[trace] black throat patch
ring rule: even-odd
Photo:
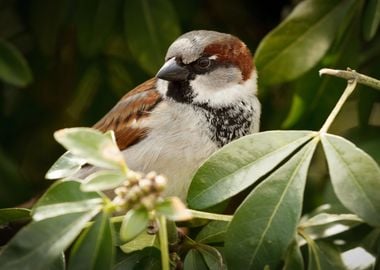
[[[195,96],[195,95],[190,85],[189,81],[170,81],[168,85],[168,89],[166,95],[167,97],[171,98],[177,102],[190,104],[192,103]]]
[[[199,104],[193,104],[202,110],[207,120],[210,124],[211,134],[211,139],[216,143],[218,147],[221,147],[236,139],[241,137],[250,133],[252,121],[255,113],[252,105],[249,105],[242,101],[234,106],[229,106],[217,108],[212,107],[205,103]]]
[[[216,107],[212,107],[206,103],[194,103],[195,94],[190,85],[189,81],[171,81],[168,85],[168,89],[166,96],[180,103],[185,103],[190,105],[201,111],[205,116],[210,125],[210,139],[216,143],[218,147],[221,147],[236,139],[241,137],[250,133],[251,127],[255,112],[251,104],[248,104],[243,101],[239,102],[233,106]]]

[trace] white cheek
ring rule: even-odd
[[[166,96],[166,94],[168,87],[168,81],[160,79],[157,79],[156,86],[156,88],[158,91],[162,96]]]
[[[198,76],[192,81],[190,83],[196,95],[193,102],[203,103],[207,102],[209,105],[214,106],[229,105],[235,101],[251,99],[249,98],[257,93],[257,79],[256,72],[253,72],[250,79],[242,83],[242,77],[240,71],[237,69],[230,69],[219,69],[207,74]]]

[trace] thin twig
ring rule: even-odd
[[[354,79],[359,83],[370,87],[375,89],[380,90],[380,81],[371,77],[364,75],[359,73],[354,70],[348,69],[347,71],[343,70],[338,70],[326,68],[324,68],[319,71],[320,76],[323,75],[330,75],[334,76],[348,80],[354,80]]]

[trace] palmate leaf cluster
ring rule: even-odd
[[[163,246],[170,244],[170,267],[181,264],[186,269],[353,269],[355,264],[362,263],[357,269],[372,269],[379,267],[380,247],[380,184],[379,153],[378,91],[359,87],[330,128],[319,131],[341,94],[344,87],[336,78],[317,76],[321,67],[353,68],[378,79],[380,0],[305,0],[295,6],[281,23],[263,39],[259,45],[254,58],[259,74],[260,97],[263,104],[263,129],[276,129],[248,136],[231,143],[210,157],[195,174],[188,194],[187,203],[194,220],[181,222],[176,225],[189,228],[187,235],[178,238],[174,225],[168,219],[177,220],[189,214],[175,198],[165,201],[152,210],[130,209],[115,216],[115,205],[101,190],[117,188],[125,179],[127,171],[111,133],[104,135],[88,129],[76,129],[55,138],[69,150],[47,173],[48,178],[64,178],[76,172],[86,163],[100,167],[101,171],[84,180],[72,179],[59,180],[50,187],[31,211],[23,208],[8,208],[0,210],[1,229],[19,221],[31,220],[0,252],[0,269],[84,269],[162,269],[167,259]],[[107,74],[107,87],[119,96],[135,83],[131,78],[143,78],[139,72],[153,75],[162,63],[166,48],[190,23],[196,12],[205,10],[198,2],[188,5],[173,1],[79,1],[75,4],[76,16],[70,17],[72,6],[69,1],[60,1],[53,7],[47,1],[39,0],[32,4],[30,17],[40,52],[47,59],[53,59],[59,31],[70,21],[79,34],[74,45],[81,59],[80,71],[70,104],[61,117],[79,119],[89,111],[88,106],[105,84],[103,75]],[[53,81],[41,83],[41,71],[36,72],[34,61],[28,62],[8,39],[0,42],[0,78],[8,87],[15,88],[28,85],[52,88]],[[145,233],[150,220],[160,221],[158,216],[167,218],[167,235]],[[62,63],[72,65],[72,43],[66,43],[72,35],[69,30],[63,42]],[[50,24],[40,23],[44,13],[55,15]],[[233,215],[213,214],[224,210],[234,205]],[[213,28],[205,21],[189,28]],[[216,15],[220,6],[208,1]],[[245,1],[236,1],[235,8],[244,6]],[[254,11],[247,8],[241,19]],[[10,177],[18,174],[8,170]],[[225,9],[233,10],[226,4]]]
[[[375,235],[375,243],[379,241],[380,203],[377,191],[380,187],[380,168],[370,156],[342,137],[325,133],[309,131],[268,131],[244,137],[230,144],[214,154],[202,165],[195,175],[188,194],[189,208],[206,209],[225,201],[259,181],[231,217],[203,212],[202,218],[211,220],[196,234],[193,241],[188,235],[180,244],[174,227],[174,237],[165,243],[184,245],[175,252],[177,260],[183,260],[185,269],[265,269],[277,269],[282,263],[285,269],[303,269],[305,264],[300,250],[306,243],[308,247],[308,269],[346,269],[338,248],[331,239],[364,223],[374,228],[370,234]],[[38,269],[58,268],[79,269],[122,269],[127,266],[140,267],[142,262],[159,269],[161,263],[158,250],[163,250],[161,234],[159,242],[154,234],[148,235],[146,231],[152,212],[178,221],[190,219],[189,212],[175,199],[165,199],[149,211],[143,207],[130,208],[124,216],[111,218],[117,207],[101,190],[118,187],[126,178],[125,170],[122,158],[111,133],[105,134],[86,128],[74,128],[56,132],[56,139],[70,151],[72,158],[65,154],[50,169],[46,176],[59,175],[66,178],[53,184],[34,206],[31,212],[26,209],[0,209],[2,224],[21,219],[33,218],[32,222],[27,225],[0,251],[0,265],[6,269],[28,269],[32,266]],[[319,141],[326,156],[333,188],[339,200],[345,207],[339,211],[334,210],[331,205],[326,205],[301,217],[305,185],[311,160]],[[69,177],[78,170],[72,163],[79,160],[98,165],[105,170],[93,173],[83,181]],[[64,253],[71,244],[70,253],[66,260]],[[116,249],[121,254],[115,263]],[[374,249],[369,248],[369,252],[376,252],[376,244]],[[329,239],[321,243],[319,239]],[[80,140],[85,137],[89,140]]]

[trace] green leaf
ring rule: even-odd
[[[100,52],[104,46],[113,30],[120,6],[121,2],[118,0],[79,0],[77,10],[78,39],[79,47],[81,54],[88,57],[92,57]]]
[[[190,212],[183,203],[178,197],[170,197],[163,199],[165,200],[161,202],[156,205],[155,210],[159,213],[165,216],[169,219],[175,221],[183,221],[188,220],[192,218],[192,216]]]
[[[312,138],[317,133],[309,131],[268,131],[246,136],[229,144],[212,155],[198,170],[194,176],[190,186],[187,199],[190,207],[196,209],[204,209],[221,202],[235,195],[251,185],[261,177],[269,172],[294,151],[303,144]]]
[[[120,171],[98,171],[86,177],[81,185],[81,190],[84,191],[96,191],[112,189],[117,187],[121,185],[126,178],[125,174],[124,176]]]
[[[262,40],[256,52],[255,59],[263,84],[277,84],[295,79],[313,67],[325,54],[336,37],[336,33],[348,12],[355,2],[355,0],[332,0],[328,1],[322,0],[308,0],[300,3],[285,20]]]
[[[113,270],[121,270],[130,269],[134,269],[135,265],[141,260],[142,256],[143,255],[139,252],[133,252],[133,253],[129,255],[125,258],[121,260],[114,266]]]
[[[158,251],[154,252],[150,252],[150,254],[148,255],[143,256],[137,263],[134,269],[139,270],[160,270],[162,269],[161,264],[161,258],[157,252]]]
[[[317,244],[316,242],[308,240],[309,259],[308,262],[308,270],[321,270],[330,269],[343,270],[347,269],[343,264],[339,251],[334,248],[326,243],[320,242]]]
[[[329,172],[335,193],[344,206],[370,224],[376,226],[380,226],[380,197],[378,193],[380,189],[380,168],[370,156],[350,142],[341,137],[329,134],[322,134],[321,139],[324,151],[328,162]]]
[[[71,251],[69,263],[69,269],[111,269],[113,265],[115,252],[112,238],[113,232],[113,228],[111,223],[109,214],[104,211],[97,216],[91,227],[84,232],[76,242]]]
[[[124,11],[124,26],[127,42],[132,54],[136,59],[142,68],[151,75],[155,74],[163,63],[167,48],[180,34],[179,22],[174,9],[170,1],[166,0],[146,1],[148,0],[131,0],[125,2]]]
[[[80,169],[86,162],[85,160],[74,155],[68,151],[62,155],[53,165],[48,171],[45,176],[46,179],[56,179],[63,178],[71,176],[80,170]]]
[[[74,202],[81,201],[98,198],[102,198],[99,194],[95,192],[82,192],[80,189],[81,182],[76,180],[68,180],[64,181],[58,181],[51,185],[47,191],[44,194],[38,201],[35,205],[32,210],[32,214],[34,214],[34,210],[40,206],[49,205],[66,202]]]
[[[1,225],[16,221],[22,220],[26,220],[31,218],[30,212],[32,212],[28,209],[24,208],[2,208],[4,209],[0,209],[0,227],[1,229]]]
[[[47,205],[40,206],[36,208],[33,212],[33,220],[37,221],[57,216],[72,213],[83,212],[88,211],[92,209],[99,208],[100,210],[103,199],[101,198],[95,198],[81,201],[71,202],[59,203]]]
[[[113,269],[116,270],[134,269],[139,270],[144,269],[148,270],[161,269],[159,264],[160,262],[160,252],[157,248],[149,247],[145,248],[141,251],[137,251],[130,254],[124,259],[117,263]],[[148,265],[145,264],[150,263],[150,265]],[[146,266],[146,268],[140,268],[143,267]]]
[[[68,214],[36,222],[32,222],[20,230],[18,234],[14,237],[0,253],[0,264],[2,269],[13,270],[17,270],[30,269],[32,265],[34,269],[46,269],[57,260],[62,253],[71,243],[81,231],[87,222],[99,211],[96,209],[89,212]]]
[[[285,257],[285,263],[283,269],[284,270],[304,270],[304,261],[302,256],[301,251],[298,245],[297,241],[293,241],[291,245],[289,247]]]
[[[66,268],[66,266],[65,255],[63,251],[60,256],[58,256],[56,260],[51,264],[47,270],[65,270]]]
[[[146,231],[144,231],[141,233],[135,238],[127,243],[120,246],[121,250],[126,253],[130,253],[135,251],[145,249],[143,248],[155,246],[158,247],[157,242],[157,235],[148,234]]]
[[[355,215],[351,214],[336,214],[320,213],[310,218],[305,220],[300,223],[299,227],[313,239],[325,238],[330,236],[335,235],[348,230],[357,225],[363,222],[362,220]]]
[[[198,234],[195,239],[197,242],[204,243],[213,243],[224,242],[225,235],[229,224],[229,222],[223,221],[212,221],[202,228],[202,229]]]
[[[110,137],[94,129],[88,128],[69,128],[56,131],[54,134],[55,139],[73,154],[85,159],[90,164],[104,168],[113,169],[121,169],[124,165],[124,160],[122,154],[115,143],[111,139]]]
[[[362,15],[363,21],[363,35],[365,40],[368,41],[372,40],[376,33],[378,29],[380,21],[380,0],[368,0],[365,7],[363,17]]]
[[[288,115],[284,121],[281,127],[288,129],[292,127],[298,127],[307,125],[311,129],[319,129],[331,111],[341,95],[346,83],[345,81],[338,81],[334,78],[330,76],[318,77],[318,71],[323,67],[359,66],[358,61],[360,57],[361,43],[359,36],[359,28],[356,22],[357,18],[355,10],[359,9],[360,2],[356,1],[355,5],[346,17],[337,36],[331,48],[323,58],[320,63],[293,82],[291,87],[294,91],[294,94],[291,107]]]
[[[120,237],[122,241],[126,241],[127,242],[133,239],[146,229],[149,222],[149,216],[148,211],[144,208],[141,208],[137,209],[132,209],[127,212],[122,222],[121,228],[120,231]]]
[[[32,212],[33,218],[38,220],[58,215],[61,215],[72,212],[81,212],[89,210],[94,208],[100,205],[103,201],[101,197],[98,193],[92,192],[82,192],[80,189],[80,182],[73,180],[68,181],[59,181],[53,184],[44,194],[33,207]]]
[[[190,250],[187,254],[184,261],[184,270],[190,270],[194,269],[201,270],[207,270],[209,269],[206,264],[201,253],[196,249],[190,249]]]
[[[10,84],[20,87],[24,87],[29,84],[32,80],[32,74],[30,69],[26,61],[22,55],[14,46],[9,43],[5,41],[0,39],[0,79]]]
[[[215,248],[210,246],[201,244],[197,244],[197,249],[201,254],[209,270],[218,270],[225,269],[225,265],[224,265],[222,256],[219,251]]]
[[[318,141],[315,139],[305,146],[289,160],[254,189],[240,206],[237,210],[231,222],[226,235],[225,248],[225,253],[229,269],[262,269],[268,265],[272,270],[277,266],[295,235],[302,208],[304,189],[308,170],[310,162]]]

